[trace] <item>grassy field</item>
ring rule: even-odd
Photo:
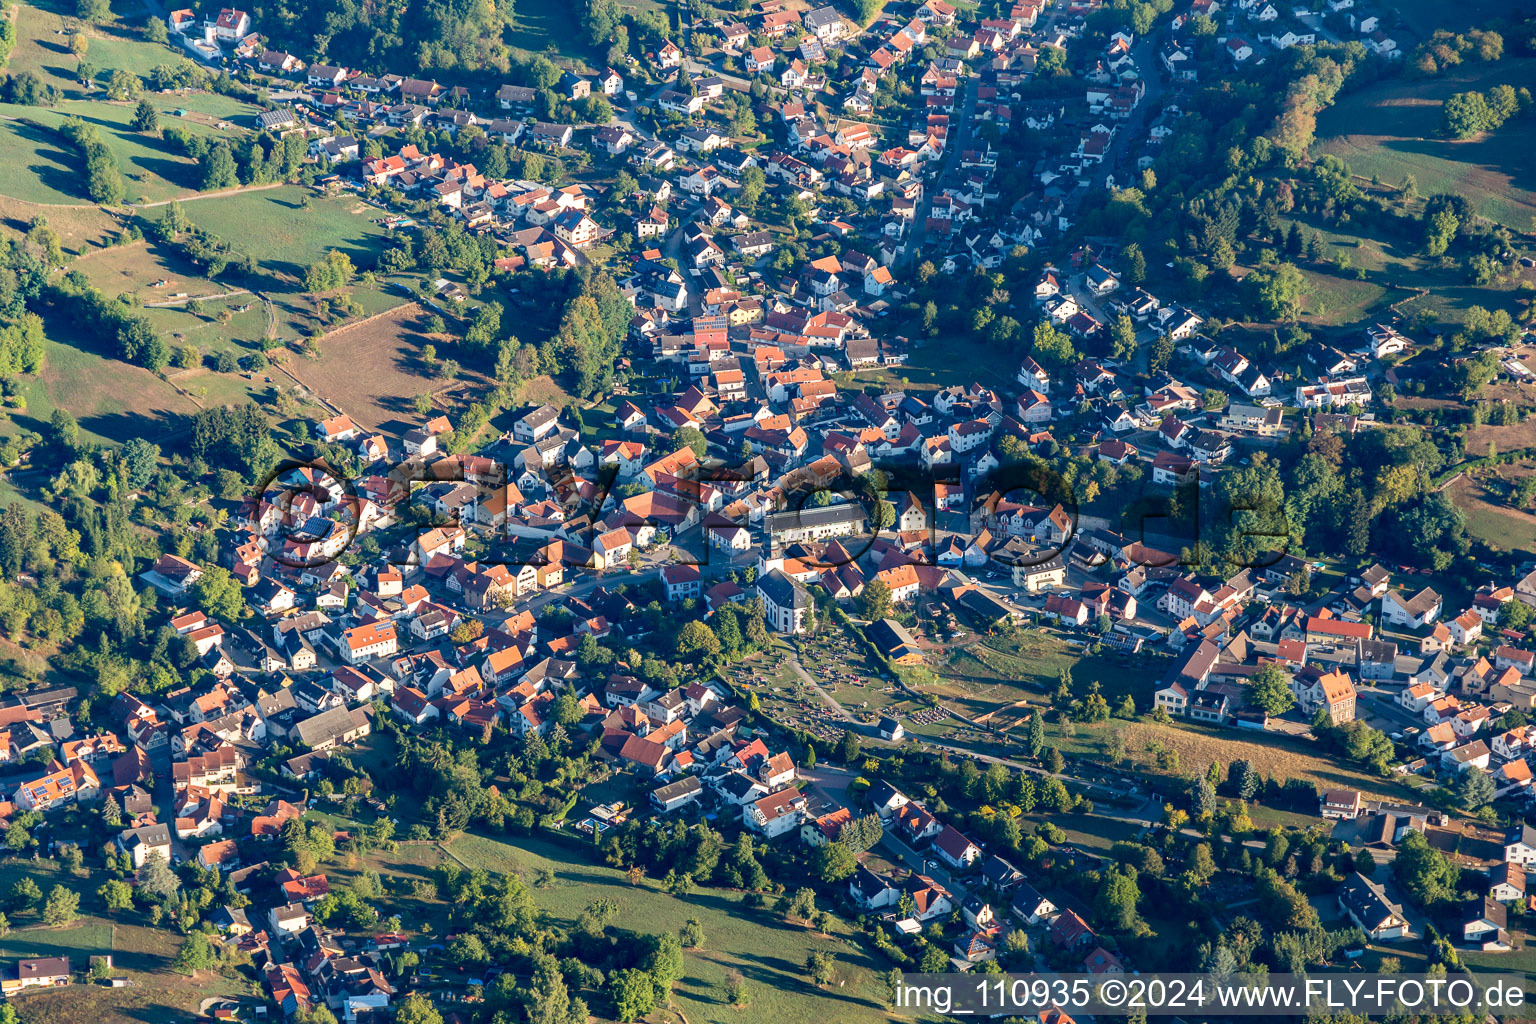
[[[1356,174],[1397,185],[1407,173],[1415,176],[1420,193],[1452,192],[1466,197],[1479,212],[1517,231],[1530,231],[1536,211],[1536,171],[1525,157],[1536,144],[1536,122],[1517,118],[1498,131],[1459,142],[1439,137],[1441,102],[1454,93],[1508,83],[1517,87],[1536,84],[1536,58],[1514,58],[1491,64],[1471,64],[1458,72],[1428,80],[1392,78],[1347,96],[1318,118],[1318,152],[1340,155]],[[1434,20],[1437,27],[1444,24],[1443,14]]]
[[[1148,721],[1124,724],[1127,746],[1132,756],[1145,761],[1149,745],[1156,744],[1178,751],[1182,771],[1201,770],[1213,761],[1226,765],[1237,759],[1247,759],[1264,777],[1282,780],[1303,779],[1323,788],[1357,788],[1369,796],[1396,799],[1413,798],[1413,791],[1399,782],[1380,778],[1351,766],[1316,748],[1312,741],[1273,733],[1219,731],[1188,724],[1164,725]],[[1101,739],[1107,735],[1101,730],[1095,737]]]
[[[914,391],[937,390],[954,385],[978,382],[990,387],[1005,386],[1012,381],[1018,358],[997,351],[996,347],[973,337],[922,338],[916,330],[908,330],[913,343],[906,363],[898,367],[863,370],[851,375],[856,384],[879,383],[881,387],[905,383]]]
[[[205,972],[192,978],[177,974],[167,968],[180,946],[180,937],[168,930],[88,918],[65,928],[23,928],[4,938],[0,958],[69,955],[73,969],[83,971],[91,955],[111,952],[114,960],[114,976],[128,978],[130,985],[119,989],[79,983],[66,988],[43,990],[17,996],[13,1003],[27,1024],[95,1024],[110,1020],[169,1021],[195,1015],[202,1001],[212,996],[237,996],[247,990],[240,981]]]
[[[196,413],[198,404],[160,377],[114,358],[103,340],[51,333],[48,338],[45,368],[38,377],[27,379],[21,390],[28,403],[24,412],[11,411],[9,418],[14,425],[40,431],[56,408],[65,408],[75,415],[85,436],[98,440],[122,440],[136,435],[154,439],[179,426],[174,417]],[[0,433],[14,433],[6,429],[0,419]]]
[[[66,27],[75,27],[74,5],[63,0],[33,0],[17,4],[17,43],[7,68],[13,72],[32,71],[70,96],[84,93],[76,79],[77,60],[70,51]],[[151,44],[137,34],[145,16],[136,10],[132,18],[103,26],[93,26],[87,31],[88,49],[85,59],[97,68],[99,79],[105,79],[112,70],[120,68],[141,75],[147,74],[158,64],[172,63],[182,54],[167,45]]]
[[[305,269],[333,248],[348,254],[359,271],[372,267],[388,232],[378,221],[380,213],[351,197],[326,197],[298,186],[289,185],[187,203],[183,209],[195,224],[230,242],[256,259],[262,271],[298,286]],[[163,214],[151,210],[145,219],[157,220]]]
[[[1463,476],[1450,485],[1447,490],[1454,503],[1466,514],[1467,530],[1473,537],[1501,550],[1536,550],[1536,515],[1509,508],[1502,497],[1490,494],[1483,482]],[[1500,467],[1501,475],[1509,475],[1509,467]]]
[[[532,890],[536,902],[545,913],[569,926],[590,902],[604,896],[618,903],[617,925],[645,932],[678,929],[691,917],[699,918],[705,934],[704,947],[686,953],[686,975],[677,987],[676,1002],[690,1024],[744,1024],[755,1020],[789,1024],[834,1021],[851,1023],[889,1020],[882,1006],[884,962],[871,958],[838,921],[831,935],[823,936],[764,912],[741,907],[738,894],[708,888],[681,899],[661,892],[653,879],[632,887],[620,870],[580,862],[564,847],[534,839],[504,840],[467,834],[446,845],[449,854],[469,867],[522,874],[529,879],[540,869],[554,872],[554,884]],[[804,958],[815,949],[835,956],[837,979],[828,989],[818,990],[804,979]],[[749,1008],[735,1009],[724,1002],[722,990],[727,970],[740,970],[754,989]]]
[[[340,329],[322,339],[318,359],[293,358],[287,369],[314,394],[339,407],[365,428],[399,434],[417,425],[421,418],[411,405],[415,396],[427,392],[439,397],[472,387],[471,380],[445,381],[422,364],[420,353],[424,342],[421,330],[426,314],[417,304],[407,304],[380,318]],[[439,358],[452,358],[450,347]]]
[[[64,956],[70,957],[73,967],[83,968],[87,965],[89,956],[109,952],[113,947],[113,926],[111,922],[95,918],[86,918],[71,925],[59,927],[34,926],[13,931],[0,941],[0,958],[7,959]]]
[[[156,201],[193,194],[200,184],[196,163],[173,149],[171,144],[154,135],[136,132],[130,128],[134,105],[93,100],[66,102],[55,108],[25,107],[0,103],[0,148],[20,157],[9,164],[0,189],[5,195],[28,202],[48,204],[88,204],[81,159],[55,132],[69,116],[97,125],[104,143],[113,151],[123,175],[126,197],[129,202]],[[217,135],[219,129],[188,118],[182,126],[201,134]]]
[[[124,225],[119,216],[96,207],[64,207],[39,205],[0,195],[0,230],[9,230],[19,234],[25,234],[37,219],[43,219],[59,235],[61,244],[67,253],[78,254],[106,243],[121,232]]]
[[[1150,683],[1163,672],[1164,663],[1150,655],[1126,656],[1107,651],[1096,655],[1070,644],[1062,634],[1024,628],[1011,637],[994,637],[953,651],[934,667],[942,680],[938,692],[969,715],[978,715],[1021,698],[1042,698],[1054,690],[1064,669],[1071,671],[1075,691],[1096,681],[1112,705],[1127,693],[1147,703],[1150,696]]]
[[[592,57],[581,32],[578,6],[556,0],[526,0],[516,6],[505,39],[510,46],[526,55],[542,53],[561,65],[587,71],[601,70],[591,63]]]
[[[1304,307],[1301,320],[1319,327],[1334,327],[1357,322],[1379,311],[1391,301],[1387,287],[1370,280],[1360,280],[1342,274],[1326,273],[1307,267],[1302,272],[1306,282]]]

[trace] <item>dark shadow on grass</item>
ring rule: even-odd
[[[162,1024],[166,1021],[181,1019],[187,1016],[186,1011],[163,1004],[154,1004],[149,1006],[124,1009],[119,1009],[115,1011],[130,1019],[143,1021],[149,1024]]]
[[[1431,138],[1394,138],[1381,142],[1382,148],[1400,153],[1423,155],[1453,163],[1458,163],[1508,176],[1511,190],[1525,191],[1525,197],[1510,196],[1510,201],[1536,204],[1536,167],[1529,159],[1530,128],[1517,118],[1503,128],[1486,134],[1478,139],[1460,142]],[[1509,225],[1523,231],[1524,225]]]
[[[821,988],[814,985],[805,976],[805,964],[794,963],[784,958],[763,954],[743,953],[740,958],[744,962],[743,975],[767,987],[824,1000],[832,1000],[879,1009],[880,1004],[873,1000],[852,995],[845,990],[833,987]],[[837,965],[846,965],[847,960],[842,950],[837,950]]]

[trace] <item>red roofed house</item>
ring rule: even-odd
[[[799,825],[807,802],[798,789],[790,788],[770,795],[743,807],[743,820],[746,827],[771,839],[793,830]]]
[[[940,859],[953,868],[962,868],[971,865],[981,854],[981,850],[960,832],[951,826],[946,826],[934,840],[933,847],[938,854]]]
[[[1053,924],[1049,936],[1051,943],[1068,948],[1076,948],[1095,941],[1097,937],[1085,920],[1071,909],[1064,909]]]

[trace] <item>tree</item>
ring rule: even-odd
[[[131,910],[133,905],[131,887],[124,881],[111,879],[101,885],[96,893],[109,910]]]
[[[182,946],[173,962],[173,969],[182,974],[193,975],[196,971],[213,969],[218,961],[216,952],[206,933],[198,931],[190,934]]]
[[[1300,300],[1307,283],[1300,271],[1291,263],[1281,263],[1274,266],[1257,268],[1245,278],[1243,284],[1248,298],[1267,319],[1294,319],[1300,310]]]
[[[1475,812],[1491,803],[1495,796],[1495,783],[1490,775],[1476,768],[1463,771],[1457,781],[1455,791],[1463,808],[1470,812]]]
[[[813,951],[807,955],[805,963],[806,976],[818,987],[823,987],[833,981],[834,971],[834,959],[831,954],[819,951]]]
[[[883,580],[872,579],[865,584],[859,599],[862,612],[867,620],[873,621],[888,617],[893,609],[893,601],[890,587]]]
[[[476,934],[464,933],[454,938],[449,944],[446,952],[450,961],[461,966],[468,966],[486,963],[491,958],[482,941]]]
[[[1262,710],[1270,716],[1279,716],[1290,710],[1296,703],[1283,670],[1272,663],[1265,665],[1253,678],[1244,696],[1245,703],[1250,707]]]
[[[143,133],[153,132],[159,129],[158,110],[146,99],[140,99],[135,110],[131,125],[134,130]]]
[[[396,1004],[394,1020],[395,1024],[443,1024],[443,1019],[440,1013],[429,999],[420,993],[412,993]]]
[[[352,281],[355,275],[355,269],[350,257],[345,253],[334,249],[328,251],[323,258],[307,268],[305,275],[305,290],[312,293],[335,291],[347,287]]]
[[[668,931],[651,937],[651,947],[647,960],[647,967],[660,999],[663,994],[669,997],[673,986],[684,974],[683,948],[679,937],[676,933]]]
[[[1067,74],[1066,66],[1067,54],[1065,49],[1052,45],[1042,46],[1037,59],[1036,71],[1039,78],[1046,79]]]
[[[43,910],[42,918],[44,923],[50,925],[60,925],[72,923],[78,916],[80,900],[79,894],[60,884],[56,884],[50,891]]]
[[[1101,884],[1095,898],[1095,910],[1110,928],[1119,931],[1129,931],[1135,928],[1138,919],[1137,907],[1141,894],[1135,880],[1128,874],[1120,870],[1111,870]]]
[[[1425,227],[1426,238],[1425,251],[1429,256],[1436,257],[1444,255],[1456,237],[1460,227],[1460,220],[1450,208],[1439,208],[1432,211],[1426,208]]]
[[[1135,324],[1131,317],[1121,313],[1111,324],[1112,356],[1118,360],[1129,360],[1135,355],[1137,348]]]
[[[1042,711],[1036,710],[1032,715],[1028,729],[1027,740],[1027,749],[1030,757],[1039,759],[1045,747],[1046,738]]]
[[[1194,785],[1192,807],[1197,817],[1212,813],[1216,810],[1216,794],[1209,780],[1202,776]]]
[[[705,939],[702,923],[695,917],[689,917],[679,932],[679,937],[684,946],[688,948],[698,948],[703,946]]]
[[[35,909],[43,898],[42,891],[32,879],[24,877],[13,884],[9,896],[9,906],[16,911],[23,912]]]
[[[837,752],[837,759],[846,767],[853,767],[860,761],[860,748],[857,738],[851,730],[845,729],[838,745]]]
[[[1415,903],[1427,908],[1456,899],[1460,889],[1460,869],[1447,859],[1443,853],[1431,845],[1422,833],[1409,830],[1399,843],[1397,854],[1393,862],[1393,873]]]
[[[621,1022],[635,1021],[650,1014],[655,1008],[655,987],[649,974],[638,969],[627,969],[614,972],[609,977],[608,994],[613,1006],[614,1018]]]
[[[857,860],[852,850],[840,842],[826,842],[817,848],[813,858],[818,876],[826,884],[835,884],[851,876],[857,868]]]
[[[1249,800],[1255,795],[1259,787],[1261,780],[1252,763],[1244,759],[1232,761],[1228,775],[1229,784],[1237,797],[1241,800]]]
[[[750,1002],[750,992],[746,980],[740,971],[733,968],[727,974],[725,984],[725,995],[727,1002],[734,1006],[743,1007]]]
[[[1146,260],[1141,248],[1137,243],[1133,242],[1128,244],[1121,250],[1120,261],[1124,280],[1130,285],[1140,285],[1145,281],[1146,273]]]
[[[1166,371],[1171,363],[1172,357],[1176,349],[1176,341],[1168,334],[1161,334],[1155,343],[1149,359],[1149,370],[1154,376]]]
[[[211,617],[233,623],[244,616],[245,606],[242,586],[229,570],[219,566],[209,566],[193,586],[192,594],[199,608]]]
[[[208,191],[232,188],[238,184],[237,168],[229,146],[226,142],[221,141],[209,148],[200,162],[201,168],[202,190]]]
[[[691,449],[696,457],[702,459],[707,453],[707,441],[702,433],[694,427],[688,426],[683,426],[674,431],[670,439],[670,451],[675,452],[685,448]]]
[[[96,24],[101,24],[111,20],[111,13],[109,0],[77,0],[75,13],[77,17],[86,22]]]
[[[707,623],[696,619],[687,621],[679,631],[676,642],[676,650],[679,656],[690,657],[699,654],[708,657],[718,656],[721,650],[720,642],[714,631]]]
[[[530,1024],[565,1024],[573,1019],[571,1015],[571,998],[558,961],[550,954],[537,954],[535,958],[535,967],[528,991],[526,1007]]]
[[[1077,362],[1078,355],[1073,346],[1071,337],[1058,329],[1049,320],[1044,320],[1035,326],[1033,334],[1033,356],[1049,367],[1060,369]]]
[[[138,874],[138,887],[152,898],[161,899],[172,897],[177,893],[180,887],[180,882],[162,853],[152,852],[146,859]]]
[[[1059,749],[1053,747],[1048,750],[1046,758],[1046,768],[1053,775],[1060,775],[1064,768],[1064,758]]]
[[[168,30],[165,21],[158,17],[152,17],[147,20],[145,27],[145,36],[148,42],[163,44],[168,43]]]
[[[1376,861],[1374,856],[1368,848],[1363,848],[1353,855],[1354,869],[1361,874],[1370,877],[1376,869]]]

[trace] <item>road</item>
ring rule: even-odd
[[[968,76],[963,81],[963,96],[958,117],[952,115],[950,119],[950,133],[936,173],[929,178],[932,188],[925,184],[921,207],[921,215],[914,218],[914,222],[902,255],[903,261],[911,263],[924,245],[933,196],[938,192],[937,186],[942,182],[961,152],[971,144],[978,91],[978,79]]]
[[[1128,119],[1120,125],[1092,186],[1101,189],[1107,187],[1109,178],[1128,157],[1131,145],[1140,145],[1154,111],[1160,112],[1158,101],[1164,91],[1161,63],[1158,56],[1156,42],[1152,39],[1146,39],[1132,48],[1131,55],[1143,75],[1146,89],[1142,99]],[[1129,182],[1129,168],[1124,178],[1117,178],[1116,185],[1123,187]]]

